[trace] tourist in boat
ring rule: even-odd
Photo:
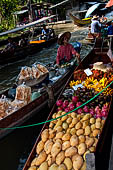
[[[53,29],[47,29],[45,24],[44,26],[43,24],[42,34],[40,38],[41,39],[48,40],[54,37],[55,35],[55,34]]]
[[[3,51],[3,52],[6,51],[4,52],[9,51],[13,51],[15,47],[13,41],[12,43],[12,38],[10,37],[8,37],[8,43]]]
[[[112,21],[110,26],[108,26],[108,30],[107,34],[109,35],[113,35],[113,21]]]
[[[48,35],[49,31],[46,27],[46,25],[43,25],[42,33],[40,39],[44,39],[45,40],[49,39]]]
[[[93,15],[91,26],[91,33],[95,35],[93,36],[99,37],[101,32],[101,24],[98,19],[99,19],[99,17],[95,15],[94,17]]]
[[[21,38],[19,41],[19,46],[22,47],[26,46],[27,44],[27,42],[24,35],[22,33]]]
[[[68,43],[70,38],[71,38],[71,33],[69,32],[64,32],[66,33],[61,33],[58,37],[58,44],[61,46],[58,48],[56,60],[56,64],[60,65],[65,63],[66,62],[70,61],[72,58],[74,54],[77,58],[79,63],[81,62],[80,58],[80,54],[78,53],[77,52],[72,45]]]

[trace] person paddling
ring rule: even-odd
[[[58,44],[60,45],[57,51],[56,64],[60,65],[65,63],[66,62],[70,61],[72,59],[73,55],[77,57],[79,63],[81,62],[80,58],[80,54],[78,53],[77,52],[72,45],[68,43],[71,37],[71,33],[70,32],[67,32],[59,34],[58,39]]]

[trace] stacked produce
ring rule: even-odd
[[[48,70],[43,66],[39,64],[36,65],[35,63],[32,67],[33,68],[27,67],[28,66],[22,67],[22,68],[19,75],[19,80],[26,80],[35,79],[33,78],[37,79],[42,75],[46,74],[47,72],[48,74]]]
[[[34,169],[39,168],[39,170],[44,170],[44,168],[47,170],[55,170],[53,169],[62,170],[73,170],[71,169],[77,170],[82,169],[80,170],[85,170],[86,168],[85,156],[87,153],[94,152],[98,141],[98,136],[101,132],[104,122],[105,121],[100,118],[94,118],[91,114],[87,114],[81,113],[83,114],[78,114],[74,112],[72,112],[72,113],[50,123],[49,128],[50,129],[45,129],[42,133],[41,137],[41,141],[38,144],[36,150],[37,155],[31,163],[31,168],[30,166],[29,170],[33,170]],[[53,118],[56,118],[60,116],[65,114],[67,112],[59,111],[58,112],[53,114]]]
[[[102,89],[112,81],[112,75],[109,70],[107,73],[107,77],[101,77],[101,75],[105,75],[105,73],[99,71],[100,75],[96,74],[93,69],[94,76],[93,78],[93,74],[88,77],[87,75],[83,74],[83,70],[79,70],[74,72],[74,80],[71,80],[68,87],[65,90],[61,97],[56,103],[56,112],[51,116],[54,120],[50,122],[49,127],[42,132],[40,141],[37,145],[36,150],[36,157],[32,161],[29,170],[86,170],[86,154],[93,152],[95,152],[97,144],[105,122],[106,118],[108,115],[111,97],[112,89],[108,89],[109,93],[102,93],[92,100],[92,98],[98,94],[98,90],[96,90],[96,86],[91,86],[90,89],[88,83],[86,87],[86,82],[90,79],[93,83],[89,83],[92,85],[95,82],[97,83],[97,87],[99,82],[102,84]],[[78,87],[77,90],[72,90],[73,86],[77,85],[82,82],[82,87]],[[68,96],[66,93],[67,89],[69,93]],[[72,112],[67,114],[71,110]],[[98,78],[96,81],[95,77]],[[86,102],[88,104],[83,104]]]

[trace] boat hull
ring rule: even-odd
[[[12,63],[17,61],[23,59],[29,55],[35,54],[36,53],[40,51],[44,48],[47,48],[48,47],[57,41],[57,37],[53,38],[45,42],[38,44],[28,44],[27,46],[20,48],[19,46],[16,50],[15,48],[15,51],[8,51],[1,53],[0,54],[0,65],[5,64]]]
[[[74,16],[70,13],[71,14],[69,14],[71,18],[74,22],[74,24],[79,26],[83,26],[87,24],[90,24],[91,23],[91,19],[90,18],[86,20],[83,20],[78,18]]]
[[[24,123],[25,121],[29,119],[36,114],[39,114],[39,111],[41,111],[41,109],[46,108],[46,109],[50,107],[48,107],[49,101],[49,97],[48,93],[46,89],[45,88],[41,96],[23,107],[15,112],[0,120],[0,128],[10,128],[18,126]],[[55,98],[58,96],[62,89],[68,78],[72,73],[75,67],[76,66],[72,66],[65,74],[61,76],[61,78],[56,81],[56,82],[51,85],[51,87],[53,90],[53,94]],[[5,136],[13,130],[14,129],[9,130],[7,129],[0,129],[0,138],[4,137]],[[7,91],[3,94],[7,96]],[[2,94],[0,95],[1,97],[2,95]]]
[[[89,63],[92,64],[99,61],[103,61],[103,63],[109,63],[110,61],[109,57],[106,55],[108,54],[104,55],[103,56],[102,52],[100,58],[99,56],[95,54],[95,47],[82,61],[80,64],[76,69],[76,70],[78,69],[82,69],[82,68],[84,69],[89,67]],[[102,140],[106,138],[107,131],[108,133],[109,127],[108,129],[109,125],[109,120],[112,114],[112,108],[110,107],[109,115],[106,120],[104,127],[105,130],[106,128],[106,134],[105,133],[101,133],[100,139],[99,139],[95,155],[97,152],[98,158],[100,155],[100,151],[104,150],[105,152],[105,147],[107,146],[103,145],[106,143],[104,142],[106,141]],[[43,130],[49,126],[49,123],[45,123],[36,141],[28,158],[23,169],[24,170],[28,170],[28,169],[30,166],[31,162],[34,158],[36,155],[36,147],[37,145],[41,139],[41,134]],[[73,73],[69,78],[61,92],[58,98],[59,99],[60,99],[63,92],[66,87],[69,83],[73,76]],[[48,120],[52,118],[52,116],[56,109],[56,104],[55,104],[52,109],[47,119]],[[101,147],[99,147],[100,145],[102,146]],[[101,145],[101,141],[102,143],[102,145]]]

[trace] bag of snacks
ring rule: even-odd
[[[16,99],[12,102],[11,101],[11,105],[13,109],[18,110],[20,108],[21,108],[27,104],[27,102],[25,101],[20,100]]]
[[[26,67],[22,67],[19,75],[19,80],[28,80],[33,78],[32,75],[32,69],[30,67],[24,66]]]
[[[48,72],[47,68],[42,65],[38,64],[37,65],[38,70],[39,70],[44,74],[48,73]]]
[[[23,85],[19,85],[16,89],[16,99],[19,100],[26,101],[28,104],[31,100],[31,87],[25,86],[27,85],[21,84]]]
[[[37,79],[43,74],[37,67],[35,64],[32,66],[32,76]]]
[[[6,97],[7,96],[2,95],[2,97],[0,99],[0,118],[2,118],[6,116],[7,115],[6,110],[9,108],[10,104],[10,103]]]

